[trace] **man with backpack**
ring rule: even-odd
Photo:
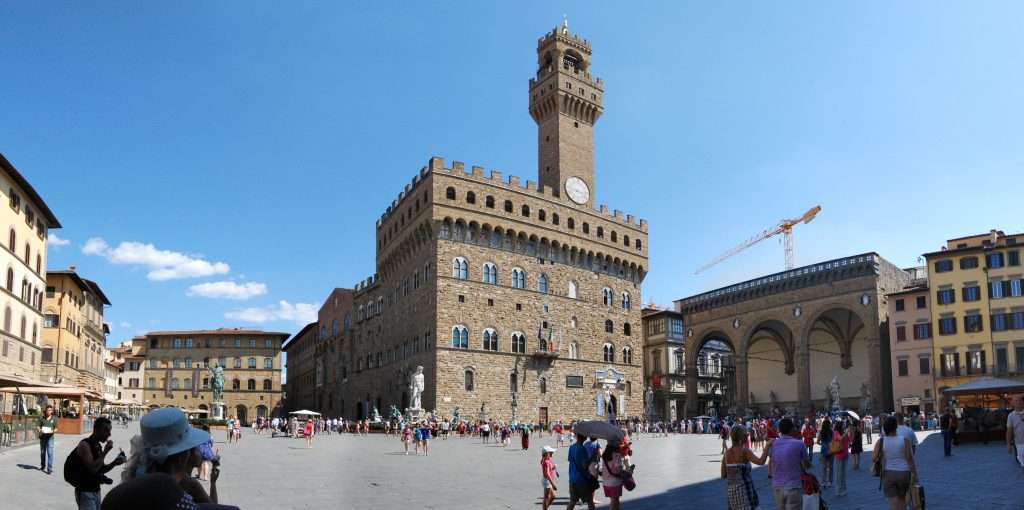
[[[105,456],[113,449],[113,443],[109,438],[111,434],[112,424],[108,418],[100,417],[94,421],[92,435],[82,440],[66,459],[64,467],[64,479],[75,488],[75,499],[79,510],[99,510],[101,502],[100,493],[100,487],[101,483],[107,484],[113,481],[104,475],[114,467],[127,462],[123,452],[113,461],[109,463],[104,462]]]

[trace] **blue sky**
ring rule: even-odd
[[[374,271],[374,221],[432,154],[532,179],[536,174],[536,127],[527,113],[527,83],[535,68],[536,39],[568,15],[571,29],[594,42],[593,72],[606,82],[606,111],[596,127],[597,200],[650,221],[650,268],[642,299],[660,303],[783,268],[782,246],[772,239],[695,278],[694,269],[755,233],[819,203],[824,209],[816,221],[795,230],[798,265],[872,250],[903,266],[952,237],[989,230],[1024,231],[1024,129],[1024,4],[1011,2],[824,2],[635,3],[581,2],[300,3],[250,2],[7,2],[0,6],[0,49],[4,70],[0,86],[0,150],[30,179],[65,225],[50,252],[51,269],[75,265],[84,276],[99,281],[110,298],[111,343],[153,329],[249,326],[295,332],[334,286],[349,286]]]

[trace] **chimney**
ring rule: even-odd
[[[993,229],[990,232],[991,245],[996,245],[998,239],[999,233],[997,230]]]

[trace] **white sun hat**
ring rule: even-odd
[[[167,457],[196,447],[206,442],[210,439],[209,433],[191,426],[185,414],[180,409],[167,407],[154,410],[141,418],[140,423],[143,447],[148,458],[159,463],[164,462]]]
[[[544,446],[543,446],[542,450],[547,453],[554,453],[557,451],[556,448],[549,446],[551,445],[546,445]]]

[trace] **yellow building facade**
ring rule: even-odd
[[[0,224],[6,228],[6,236],[0,237],[0,258],[5,276],[0,286],[0,309],[3,320],[0,329],[0,380],[23,383],[38,380],[41,355],[41,342],[43,291],[46,284],[47,240],[50,229],[62,227],[47,205],[26,179],[4,156],[0,154],[0,194],[5,195],[0,206]],[[4,395],[0,395],[0,402],[5,413],[12,409]]]
[[[43,326],[41,379],[47,382],[76,386],[99,395],[104,394],[105,380],[104,351],[109,330],[104,320],[104,309],[110,302],[97,284],[80,276],[73,267],[67,270],[52,270],[48,272],[43,312]]]
[[[1024,291],[1024,266],[1021,262],[1021,253],[1024,249],[1024,234],[1007,235],[1000,231],[994,230],[986,234],[950,239],[942,250],[924,254],[928,264],[932,304],[930,312],[934,331],[934,348],[936,396],[941,395],[943,390],[981,377],[1024,377]]]

